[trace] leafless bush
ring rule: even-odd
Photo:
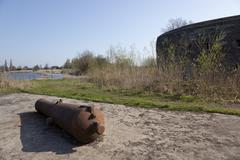
[[[168,22],[168,23],[165,28],[162,28],[162,32],[165,32],[173,30],[179,28],[183,26],[185,26],[189,24],[190,24],[194,23],[190,20],[190,21],[185,20],[181,18],[177,18],[175,19],[170,19]]]

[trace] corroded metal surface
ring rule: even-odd
[[[92,105],[93,106],[83,105],[76,105],[72,104],[64,103],[60,100],[55,103],[50,102],[44,99],[40,99],[36,101],[35,106],[36,110],[41,113],[49,117],[47,121],[51,121],[66,131],[74,137],[81,143],[88,143],[94,141],[99,135],[103,134],[104,130],[105,130],[104,123],[104,117],[103,113],[99,109]]]

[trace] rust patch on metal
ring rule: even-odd
[[[51,118],[51,121],[67,132],[74,137],[81,143],[89,143],[95,140],[99,135],[103,134],[104,130],[105,130],[104,121],[104,116],[102,111],[93,105],[79,105],[64,103],[60,100],[55,103],[48,101],[44,99],[40,99],[36,101],[35,105],[35,109],[39,112],[45,115],[50,118]]]

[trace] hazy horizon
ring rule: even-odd
[[[1,36],[0,41],[0,65],[4,64],[5,58],[9,62],[11,58],[15,66],[24,66],[26,65],[31,67],[36,64],[43,65],[47,64],[50,66],[56,65],[61,66],[67,58],[72,58],[82,51],[88,49],[96,54],[100,54],[105,55],[105,51],[111,46],[115,46],[119,45],[128,48],[133,45],[137,50],[141,51],[146,47],[150,47],[150,42],[156,39],[162,33],[162,29],[167,25],[169,19],[181,17],[186,20],[192,20],[194,23],[213,19],[237,15],[240,15],[240,1],[236,0],[223,1],[217,0],[205,0],[194,2],[189,0],[177,1],[165,1],[149,0],[139,1],[135,0],[129,1],[125,0],[117,1],[104,0],[100,1],[95,0],[91,1],[72,1],[56,0],[50,1],[44,0],[40,1],[24,0],[19,1],[15,0],[10,1],[4,0],[0,0],[0,32]]]

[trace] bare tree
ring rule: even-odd
[[[13,69],[13,66],[12,59],[10,59],[9,70],[10,71],[14,70]]]
[[[190,20],[190,21],[185,20],[181,18],[178,18],[174,19],[169,19],[168,23],[165,28],[162,28],[162,31],[165,32],[173,30],[179,28],[183,26],[185,26],[189,24],[190,24],[194,23]]]
[[[4,67],[4,71],[8,71],[7,59],[6,61],[5,59]]]
[[[50,69],[49,68],[48,64],[45,64],[44,69],[46,70]]]

